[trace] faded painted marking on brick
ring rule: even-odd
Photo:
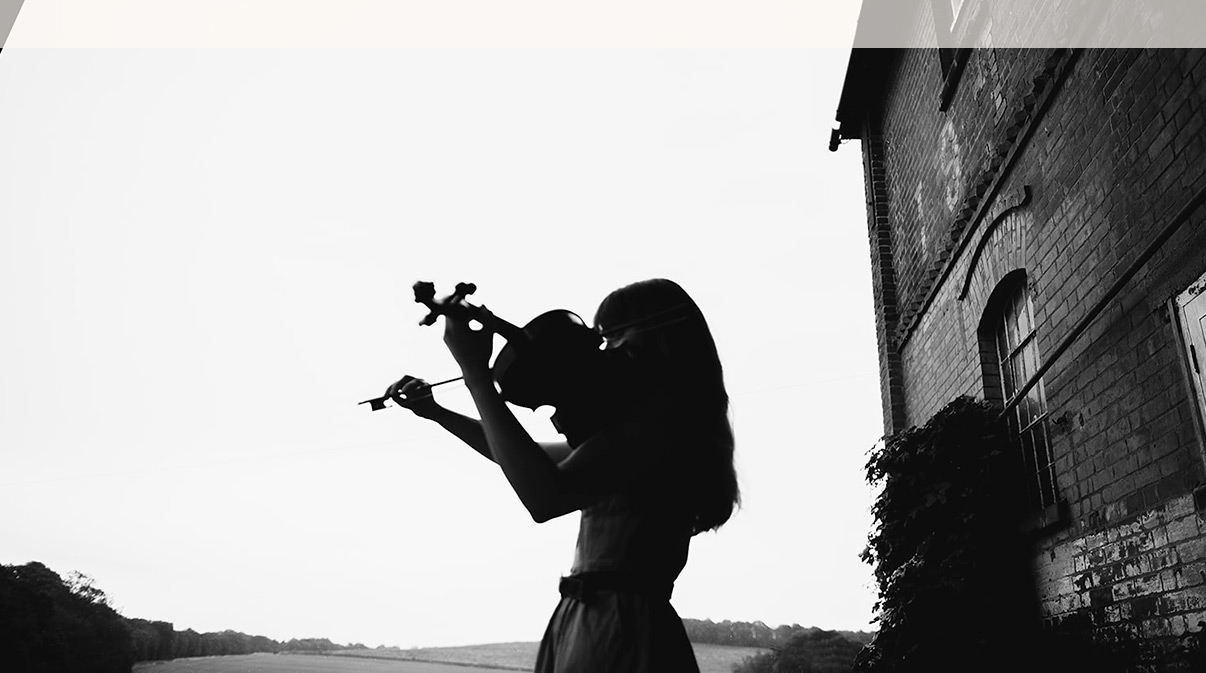
[[[954,212],[959,205],[962,195],[962,169],[960,164],[961,150],[958,135],[953,119],[948,119],[940,132],[938,151],[936,157],[937,171],[943,178],[944,203],[949,211]]]

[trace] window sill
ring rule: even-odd
[[[1069,509],[1066,501],[1061,500],[1040,510],[1036,510],[1024,519],[1020,527],[1021,533],[1038,536],[1049,534],[1066,527],[1070,522]]]

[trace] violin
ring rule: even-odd
[[[545,405],[555,408],[552,420],[557,429],[573,443],[592,434],[614,399],[616,377],[607,375],[616,369],[601,349],[603,337],[573,312],[562,309],[546,311],[520,327],[498,317],[483,307],[470,304],[465,299],[478,289],[471,283],[458,283],[453,293],[442,300],[436,300],[434,284],[420,280],[413,287],[415,302],[426,306],[430,312],[419,322],[421,326],[432,326],[440,315],[479,322],[485,329],[503,336],[507,342],[497,355],[491,368],[491,374],[504,400],[512,404],[534,410]],[[383,409],[386,397],[364,400],[374,410]],[[431,385],[439,385],[456,381],[459,377]]]

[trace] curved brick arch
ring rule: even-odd
[[[1010,273],[1030,267],[1028,255],[1027,233],[1032,223],[1032,215],[1015,209],[1002,215],[985,233],[968,270],[963,299],[968,302],[968,315],[982,316],[991,295],[1000,282]]]

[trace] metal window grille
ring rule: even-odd
[[[1037,510],[1056,504],[1056,495],[1054,462],[1046,429],[1047,406],[1043,384],[1041,380],[1024,397],[1010,415],[1009,420],[1011,429],[1021,448],[1028,501]],[[1003,399],[1009,400],[1038,368],[1040,363],[1037,350],[1032,305],[1028,288],[1023,284],[1001,308],[1000,322],[996,335],[996,349]]]

